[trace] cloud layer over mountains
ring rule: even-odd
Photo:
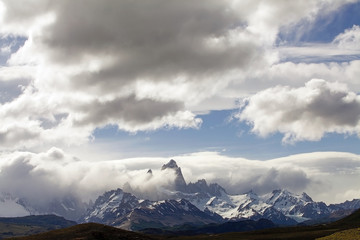
[[[133,193],[155,199],[163,197],[164,187],[169,189],[175,178],[174,171],[160,171],[161,166],[170,160],[165,158],[139,158],[98,162],[81,161],[59,149],[53,148],[46,152],[37,154],[25,152],[18,152],[7,154],[2,154],[0,160],[0,192],[6,192],[18,197],[25,197],[31,201],[40,202],[48,202],[55,198],[62,198],[70,194],[81,198],[86,201],[95,198],[104,191],[119,188],[132,189]],[[266,193],[276,189],[287,189],[294,192],[307,192],[315,200],[330,203],[339,202],[358,197],[360,190],[355,182],[360,181],[360,156],[347,153],[311,153],[291,156],[284,158],[262,161],[226,157],[214,152],[203,152],[194,154],[174,157],[181,168],[185,179],[188,183],[203,179],[221,184],[230,194],[240,194],[252,190],[260,194]],[[154,177],[150,177],[147,173],[148,169],[152,169]]]

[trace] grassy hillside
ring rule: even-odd
[[[360,228],[354,228],[356,229],[351,229],[343,231],[337,232],[328,236],[316,239],[319,240],[350,240],[348,239],[355,240],[360,240]]]
[[[38,226],[22,225],[15,224],[3,223],[0,222],[0,239],[17,236],[24,236],[39,233],[47,231],[49,229]]]
[[[9,218],[0,218],[0,239],[18,236],[26,236],[39,233],[45,232],[56,229],[64,228],[75,225],[76,222],[66,220],[64,218],[53,215],[44,215],[40,216],[32,216]]]
[[[157,238],[151,237],[146,235],[128,231],[100,224],[92,223],[87,223],[74,226],[64,229],[55,230],[48,232],[26,237],[14,238],[14,240],[73,240],[77,239],[95,240],[136,240],[153,240]]]

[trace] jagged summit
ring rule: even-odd
[[[303,200],[307,202],[312,202],[313,201],[311,197],[307,194],[304,192],[303,191],[302,195],[301,195]]]
[[[291,195],[291,194],[288,190],[284,189],[276,189],[271,192],[275,195],[281,195],[279,194],[284,195]]]
[[[175,169],[179,168],[175,160],[171,159],[168,163],[163,165],[161,169],[162,170],[169,169],[167,168]]]
[[[147,174],[148,174],[152,175],[153,173],[151,169],[150,168],[147,172]]]
[[[190,182],[187,186],[187,192],[190,193],[207,193],[213,196],[221,196],[222,194],[226,194],[226,193],[225,189],[220,186],[220,185],[216,183],[210,183],[212,184],[208,185],[205,179],[201,179],[194,183],[192,183]]]
[[[171,159],[168,163],[163,165],[161,169],[163,171],[169,169],[171,169],[175,171],[175,186],[174,186],[176,191],[186,192],[186,189],[187,185],[184,178],[182,174],[181,168],[179,167],[178,166],[175,160]]]

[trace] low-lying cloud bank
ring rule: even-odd
[[[70,194],[80,197],[85,201],[96,198],[100,194],[107,190],[118,188],[129,188],[130,184],[133,193],[155,199],[162,198],[162,189],[170,185],[175,176],[169,171],[160,171],[161,165],[170,160],[165,158],[138,158],[110,161],[92,162],[82,161],[56,148],[53,148],[46,152],[37,154],[25,152],[2,153],[0,157],[0,192],[6,192],[18,197],[24,197],[38,203],[50,201],[55,198],[61,198]],[[357,184],[360,180],[360,156],[348,153],[330,152],[310,153],[263,161],[252,160],[223,156],[215,152],[203,152],[173,157],[181,168],[187,182],[194,182],[200,179],[205,179],[209,182],[217,182],[225,188],[230,194],[238,194],[253,190],[258,193],[265,193],[279,188],[283,188],[295,192],[307,192],[315,200],[329,203],[338,202],[355,198],[360,198],[360,188]],[[153,177],[149,178],[147,173],[148,169],[153,169]]]

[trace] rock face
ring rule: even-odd
[[[182,173],[181,169],[173,159],[171,159],[168,163],[163,165],[161,169],[163,171],[170,170],[168,169],[175,171],[175,179],[174,186],[176,191],[186,192],[187,185],[183,176]]]

